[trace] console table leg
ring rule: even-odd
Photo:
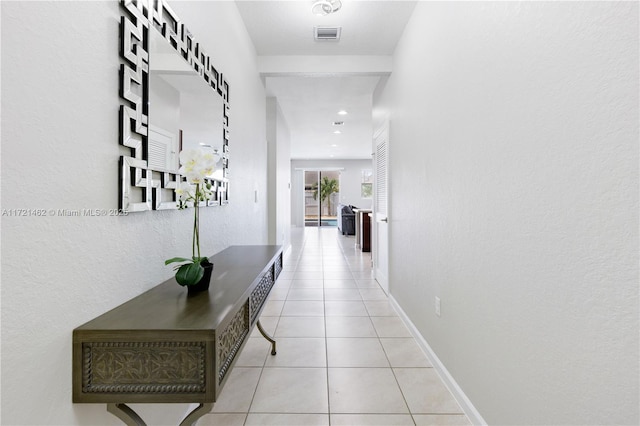
[[[269,335],[266,332],[262,326],[260,322],[260,320],[258,320],[256,324],[258,328],[259,331],[265,339],[269,341],[272,345],[271,355],[276,355],[276,341]]]
[[[213,408],[214,403],[202,403],[187,415],[182,421],[179,426],[195,426],[197,420],[206,414],[210,412]]]
[[[139,415],[124,403],[107,403],[107,411],[117,417],[121,420],[128,426],[146,426],[146,424]]]

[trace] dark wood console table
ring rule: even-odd
[[[354,209],[356,216],[356,233],[355,237],[356,241],[355,245],[356,249],[359,249],[363,252],[371,252],[371,218],[370,214],[372,213],[372,209]]]
[[[209,291],[191,296],[172,278],[127,302],[73,330],[73,403],[107,403],[107,409],[129,425],[145,425],[144,421],[125,403],[200,403],[180,424],[191,425],[211,410],[233,367],[236,357],[246,342],[255,324],[272,345],[272,354],[275,355],[275,341],[266,334],[259,323],[259,315],[274,283],[282,269],[282,246],[232,246],[210,258],[214,267]]]

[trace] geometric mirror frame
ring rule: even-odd
[[[120,56],[123,61],[120,66],[119,144],[126,148],[126,154],[119,157],[119,209],[126,212],[171,209],[177,208],[175,190],[181,182],[187,180],[176,170],[166,170],[149,164],[149,137],[150,123],[149,119],[150,69],[149,65],[151,31],[155,28],[162,36],[168,45],[178,53],[216,95],[222,98],[222,117],[211,117],[211,120],[222,120],[220,163],[217,168],[223,172],[216,177],[205,180],[212,185],[213,197],[208,202],[202,202],[199,206],[216,206],[228,204],[229,198],[229,86],[222,73],[216,69],[200,44],[164,0],[120,0],[122,12],[120,26]]]

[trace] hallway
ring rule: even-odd
[[[214,410],[199,421],[199,425],[459,425],[470,424],[405,326],[395,312],[375,280],[371,279],[370,254],[354,250],[354,237],[344,237],[333,227],[321,228],[294,228],[291,235],[292,247],[284,260],[284,268],[261,315],[261,321],[266,330],[277,338],[277,356],[269,355],[270,345],[256,330],[243,350],[221,397]]]

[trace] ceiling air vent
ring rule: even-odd
[[[337,41],[340,39],[341,31],[341,27],[314,27],[314,36],[315,40],[322,41]]]

